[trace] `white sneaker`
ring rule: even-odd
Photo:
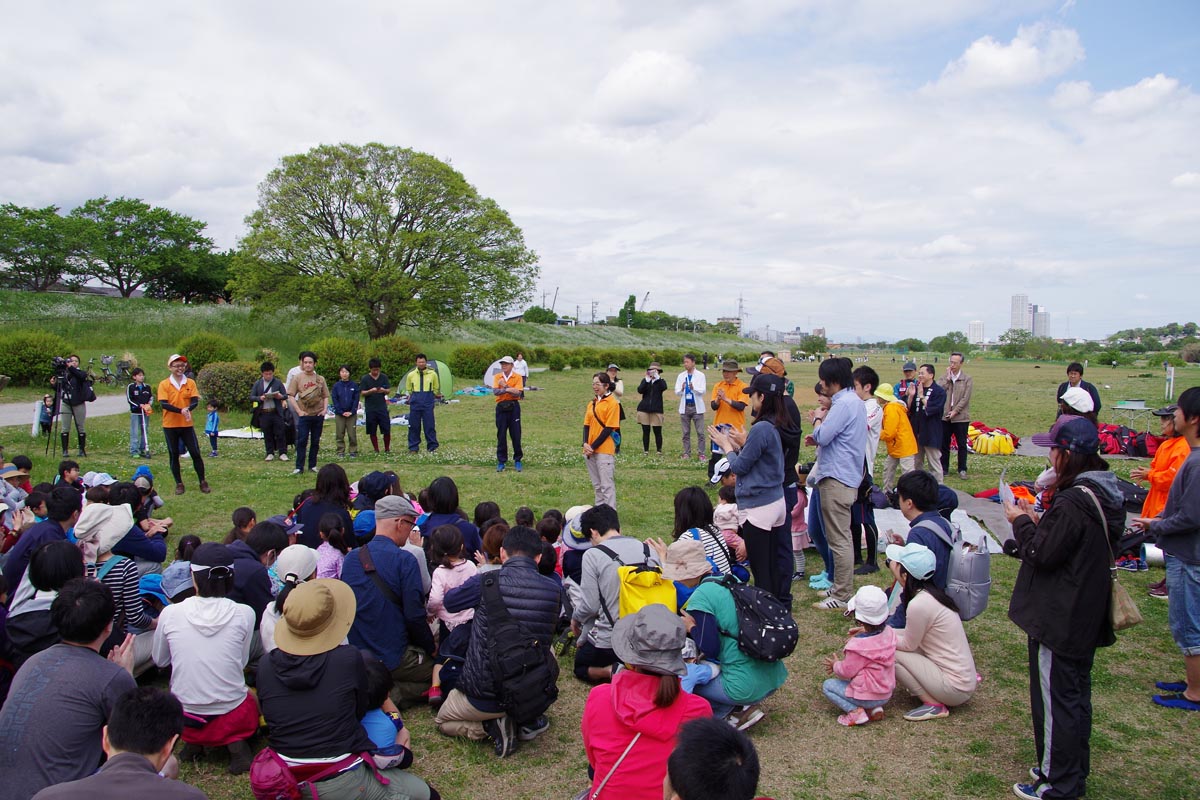
[[[303,471],[300,469],[293,469],[292,473],[293,475],[297,475],[302,474]]]
[[[265,461],[269,462],[273,461],[275,457],[274,454],[269,454],[265,457]]]

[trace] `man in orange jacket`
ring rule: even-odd
[[[1149,467],[1139,467],[1131,470],[1131,480],[1150,483],[1149,492],[1144,502],[1141,517],[1156,518],[1164,509],[1171,485],[1178,470],[1190,454],[1190,448],[1186,439],[1174,427],[1174,414],[1177,406],[1173,404],[1153,411],[1161,420],[1161,435],[1165,440],[1159,446]],[[1149,595],[1161,599],[1166,599],[1168,595],[1165,580],[1149,586]]]

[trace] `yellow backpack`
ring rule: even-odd
[[[614,551],[602,544],[596,547],[617,563],[619,589],[618,600],[618,615],[614,618],[609,608],[609,603],[601,592],[600,603],[601,609],[610,624],[616,623],[614,619],[636,613],[647,605],[658,603],[664,605],[673,612],[677,612],[677,593],[673,582],[663,577],[659,568],[645,564],[625,565]],[[648,559],[648,548],[644,547],[644,553]]]

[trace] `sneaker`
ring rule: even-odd
[[[293,475],[299,475],[304,471],[298,468],[294,468],[292,472]]]
[[[968,478],[968,474],[966,470],[961,470],[957,473],[959,478],[964,480]]]
[[[498,462],[496,470],[499,473],[505,471],[506,466],[505,462]]]
[[[792,578],[792,582],[802,581],[805,577],[805,573],[801,571],[799,572],[794,572]]]
[[[206,480],[201,480],[199,487],[201,492],[205,494],[211,493],[211,488]]]
[[[1035,784],[1048,782],[1041,772],[1039,767],[1035,766],[1030,768],[1029,773],[1030,777],[1034,782]]]
[[[238,775],[248,773],[251,767],[252,755],[247,740],[242,740],[226,745],[230,756],[230,762],[227,768],[227,772],[232,775]]]
[[[1036,783],[1026,784],[1018,783],[1014,784],[1012,788],[1013,792],[1016,796],[1025,800],[1041,800],[1040,796],[1038,793],[1038,788],[1042,783]]]
[[[1183,692],[1154,695],[1152,698],[1153,703],[1164,707],[1173,708],[1189,711],[1200,711],[1200,701],[1195,701],[1187,698]]]
[[[876,572],[880,569],[877,564],[872,562],[868,562],[863,564],[854,570],[854,575],[866,575]]]
[[[498,758],[504,758],[511,754],[515,748],[516,742],[514,727],[511,717],[505,715],[502,717],[484,721],[483,726],[485,731],[494,744],[494,752]]]
[[[884,718],[885,714],[884,708],[882,706],[869,709],[868,714],[871,722],[876,722],[880,721]]]
[[[523,468],[523,463],[519,460],[514,461],[514,467],[517,472],[522,472]]]
[[[818,591],[817,596],[821,597],[826,598],[834,596],[834,592],[833,588],[821,589],[823,590]]]
[[[1149,589],[1148,593],[1150,597],[1160,599],[1168,599],[1168,591],[1165,585],[1163,586],[1153,586]]]
[[[849,727],[864,725],[870,721],[870,717],[864,709],[860,708],[856,708],[852,711],[838,716],[837,720],[838,724]]]
[[[740,731],[745,731],[759,722],[765,717],[765,710],[761,708],[758,704],[753,704],[746,706],[740,706],[735,708],[725,719],[731,726]]]
[[[821,601],[813,603],[812,608],[820,610],[844,610],[847,604],[835,597],[828,597]]]
[[[350,459],[354,459],[358,458],[358,453],[356,452],[352,452],[348,455]]]
[[[1147,561],[1142,558],[1138,558],[1137,561],[1138,571],[1149,571],[1149,565]]]
[[[1131,558],[1121,558],[1116,563],[1116,567],[1121,570],[1137,572],[1138,570],[1137,559]]]
[[[274,454],[268,454],[265,458],[266,463],[267,462],[272,462],[275,458]]]
[[[439,707],[443,701],[444,697],[440,686],[431,686],[429,690],[425,693],[426,698],[429,705],[435,708]]]
[[[185,452],[180,454],[180,458],[185,459],[191,459],[190,452],[185,451]]]
[[[951,714],[946,706],[939,704],[924,704],[903,715],[906,721],[923,721],[948,717]]]
[[[309,473],[316,473],[319,471],[314,467],[309,467],[308,470]]]
[[[517,735],[518,740],[524,742],[534,740],[540,735],[548,730],[550,726],[549,720],[544,716],[539,716],[535,722],[529,726],[521,726],[518,728]]]
[[[215,458],[219,457],[219,452],[214,450],[210,452],[210,458]]]

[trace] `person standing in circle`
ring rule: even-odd
[[[317,458],[326,409],[330,398],[329,390],[325,379],[315,372],[316,354],[311,351],[305,351],[300,354],[301,371],[289,379],[287,389],[290,405],[296,417],[296,459],[293,474],[300,474],[304,471],[306,447],[308,452],[307,460],[308,471],[316,473]]]
[[[190,457],[198,479],[201,492],[208,494],[211,490],[205,478],[205,467],[195,433],[192,411],[198,406],[200,395],[196,382],[187,377],[188,360],[182,354],[173,354],[167,359],[171,375],[159,383],[157,393],[159,402],[163,412],[163,429],[168,451],[171,472],[176,482],[175,495],[182,495],[185,490],[180,471],[180,447],[185,448]]]
[[[644,377],[638,385],[637,390],[642,397],[636,409],[638,423],[642,428],[643,452],[649,454],[650,436],[653,431],[657,454],[662,452],[662,430],[664,418],[663,396],[668,387],[667,383],[661,376],[661,365],[657,362],[651,362]]]
[[[616,509],[616,496],[614,475],[616,446],[615,436],[619,436],[619,405],[613,393],[613,383],[607,372],[598,372],[593,375],[592,388],[594,396],[585,409],[583,435],[583,452],[594,491],[594,505],[606,504]]]
[[[501,369],[493,378],[493,392],[496,402],[497,453],[497,472],[504,472],[508,459],[508,439],[511,435],[513,449],[514,465],[517,472],[522,472],[523,449],[521,443],[521,421],[520,402],[524,396],[524,379],[514,371],[514,360],[508,356],[504,356],[499,361]]]

